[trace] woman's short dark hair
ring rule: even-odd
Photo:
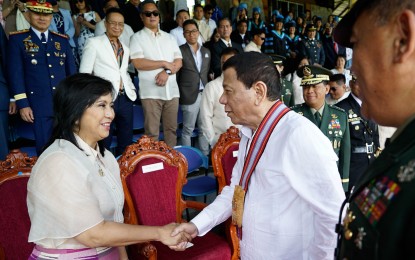
[[[272,101],[276,100],[280,98],[281,92],[280,74],[279,73],[271,58],[267,55],[261,53],[253,52],[244,52],[231,57],[224,64],[222,70],[224,71],[227,69],[231,68],[235,69],[237,75],[237,79],[245,85],[246,89],[250,89],[255,82],[262,81],[267,85],[267,96],[268,100]]]
[[[79,73],[68,77],[60,82],[54,95],[53,101],[54,103],[54,117],[55,121],[52,135],[45,149],[53,143],[57,139],[64,139],[72,143],[81,150],[75,138],[74,131],[78,124],[86,109],[90,107],[101,97],[109,94],[113,95],[113,87],[111,82],[93,75],[83,73]],[[102,156],[104,156],[104,149],[105,151],[103,140],[97,141]]]

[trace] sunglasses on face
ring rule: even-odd
[[[214,13],[212,12],[207,12],[208,15],[212,15]]]
[[[259,38],[263,41],[265,41],[265,37],[261,37]]]
[[[333,87],[330,87],[330,91],[334,92],[338,89],[337,88]]]
[[[152,14],[154,17],[158,17],[160,13],[158,11],[154,11],[150,12],[151,11],[147,11],[142,13],[147,17],[151,17]]]

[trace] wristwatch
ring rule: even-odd
[[[173,74],[172,73],[171,70],[168,69],[164,71],[169,75]]]

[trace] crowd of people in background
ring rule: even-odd
[[[325,19],[306,10],[304,14],[296,14],[289,10],[271,10],[267,16],[259,3],[241,3],[230,9],[227,16],[213,0],[203,6],[197,3],[189,10],[182,1],[158,1],[150,11],[144,10],[144,5],[138,0],[123,1],[111,0],[100,1],[78,0],[71,1],[47,0],[53,9],[48,31],[68,41],[68,48],[73,55],[64,54],[57,62],[66,62],[66,71],[62,72],[60,77],[55,77],[58,69],[49,64],[43,73],[36,73],[36,77],[30,74],[42,65],[38,60],[21,57],[20,66],[10,66],[10,59],[18,60],[17,52],[12,52],[7,60],[4,53],[4,72],[12,67],[17,70],[8,77],[11,101],[5,112],[16,113],[15,104],[23,119],[28,122],[35,122],[35,133],[38,153],[42,152],[42,147],[50,134],[53,115],[44,112],[45,103],[52,105],[52,101],[42,102],[33,114],[48,117],[47,124],[38,127],[32,113],[22,113],[39,101],[38,94],[30,90],[29,82],[40,81],[52,76],[53,80],[47,88],[53,92],[58,82],[66,76],[79,72],[93,73],[111,81],[118,96],[115,100],[117,118],[113,124],[111,134],[105,141],[106,147],[110,148],[113,133],[118,137],[117,155],[122,153],[132,136],[133,105],[143,106],[145,133],[158,140],[162,126],[165,141],[172,146],[178,144],[176,115],[180,108],[183,112],[183,132],[179,143],[189,145],[195,143],[188,140],[197,126],[199,135],[198,146],[207,156],[219,136],[231,123],[224,123],[224,114],[217,112],[224,107],[216,100],[207,100],[203,92],[211,81],[221,84],[222,56],[252,51],[268,54],[272,58],[282,76],[281,100],[289,107],[302,104],[306,101],[301,79],[301,69],[306,65],[316,66],[330,70],[333,75],[322,102],[332,106],[347,97],[350,92],[351,70],[351,50],[336,43],[331,35],[339,20],[336,16],[330,15]],[[25,52],[35,56],[39,54],[28,47],[22,32],[31,31],[34,21],[32,13],[25,4],[17,0],[5,0],[2,5],[2,25],[9,40],[10,50],[16,41],[25,42]],[[115,8],[122,17],[118,22],[108,20],[107,11]],[[62,48],[67,43],[55,43],[55,49]],[[6,147],[0,157],[4,158],[8,151]],[[223,94],[218,88],[215,98]],[[111,61],[114,53],[118,64]],[[125,99],[125,105],[120,105],[120,99]],[[4,133],[5,141],[8,135],[7,128]],[[107,49],[98,48],[107,44],[109,38]],[[99,37],[103,39],[101,43],[94,39]],[[20,78],[19,87],[14,78]],[[9,126],[5,118],[2,125]],[[108,69],[103,66],[108,61]],[[189,25],[188,20],[195,22]],[[106,52],[112,50],[113,54]]]

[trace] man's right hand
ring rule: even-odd
[[[191,236],[192,239],[196,237],[198,234],[198,230],[196,226],[196,225],[191,222],[187,223],[183,223],[174,228],[173,232],[171,234],[173,237],[177,235],[182,232],[184,232]],[[169,246],[171,250],[172,249],[178,251],[182,251],[186,249],[187,243],[181,243],[175,246]]]
[[[19,111],[22,119],[27,122],[33,123],[34,121],[34,117],[32,109],[30,107],[26,107],[19,110]]]

